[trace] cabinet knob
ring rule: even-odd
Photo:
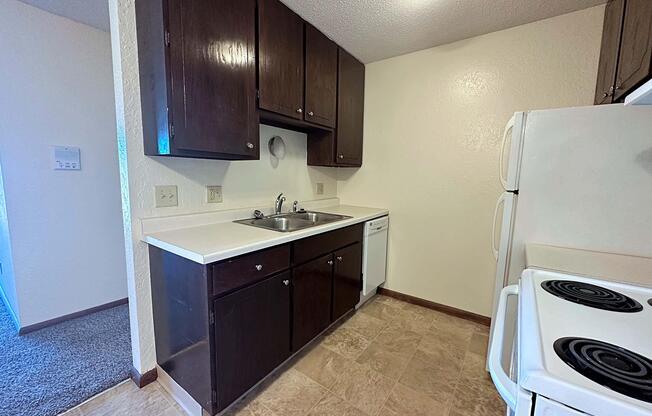
[[[314,117],[314,112],[310,111],[309,113],[308,111],[308,115],[312,117],[313,115]]]
[[[246,146],[248,149],[252,149],[254,148],[254,144],[250,142],[246,142]]]
[[[339,159],[344,159],[344,155],[343,154],[339,154],[338,158],[339,156]]]
[[[255,266],[255,267],[257,271],[261,271],[263,268],[262,264],[258,264],[256,265]]]
[[[299,108],[295,111],[300,114],[303,112],[302,108]]]
[[[328,259],[327,264],[332,266],[334,262],[331,260],[329,260]]]
[[[340,262],[344,261],[343,260],[343,257],[341,256],[337,256],[336,259]]]
[[[286,286],[288,286],[290,282],[289,280],[283,280],[283,284]]]

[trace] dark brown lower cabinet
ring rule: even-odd
[[[223,409],[239,397],[290,356],[290,272],[288,271],[214,301],[215,329],[216,379],[218,410]]]
[[[332,276],[333,264],[333,254],[329,254],[294,268],[292,281],[293,289],[292,301],[293,299],[293,319],[292,350],[297,351],[330,325],[331,321]]]
[[[333,279],[333,295],[332,320],[335,321],[356,306],[360,299],[362,264],[362,251],[360,242],[340,250],[336,251],[334,255],[335,259]]]
[[[289,357],[312,340],[339,318],[355,307],[359,300],[361,272],[363,224],[358,224],[207,265],[200,264],[155,247],[149,248],[157,364],[211,415],[222,411]]]

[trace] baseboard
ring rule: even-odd
[[[158,375],[157,379],[159,383],[170,395],[185,412],[190,416],[203,416],[205,412],[202,408],[200,404],[195,401],[183,388],[176,383],[176,381],[159,366],[157,365],[156,369]]]
[[[49,326],[73,319],[88,315],[97,312],[108,309],[128,303],[128,298],[124,298],[101,305],[80,311],[69,314],[42,322],[26,326],[19,329],[19,335],[23,335]]]
[[[158,376],[157,369],[155,368],[146,372],[142,374],[135,368],[133,366],[130,371],[131,378],[134,383],[140,388],[142,388],[156,380]]]
[[[490,326],[491,318],[446,305],[441,304],[402,293],[380,287],[376,290],[378,294],[383,295],[423,307],[441,312],[467,320],[478,323],[483,325]]]

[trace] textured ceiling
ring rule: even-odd
[[[464,39],[602,4],[607,0],[331,0],[325,1],[281,0],[292,9],[354,55],[366,63]]]
[[[607,0],[330,0],[326,1],[308,0],[281,0],[287,5],[354,55],[366,63],[464,39],[479,35],[551,17],[604,3]],[[20,0],[42,9],[92,26],[105,31],[109,31],[108,0]]]
[[[32,5],[41,9],[91,26],[104,31],[109,31],[109,21],[108,0],[20,0],[23,2]]]

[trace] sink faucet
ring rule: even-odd
[[[283,203],[286,199],[283,195],[283,193],[280,193],[276,199],[275,204],[275,214],[280,214],[282,210],[282,207]]]

